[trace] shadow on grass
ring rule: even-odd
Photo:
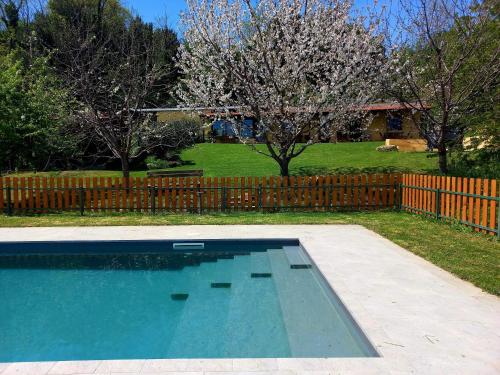
[[[410,168],[390,166],[384,166],[364,167],[360,168],[354,167],[334,167],[336,168],[326,167],[305,166],[297,168],[292,168],[291,174],[296,176],[303,175],[301,176],[307,175],[311,176],[316,175],[327,175],[350,174],[362,174],[385,173],[436,173],[437,169],[422,169],[418,170]]]

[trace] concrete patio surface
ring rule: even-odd
[[[261,238],[298,238],[381,356],[377,358],[319,358],[233,359],[200,359],[178,360],[174,359],[0,363],[0,375],[21,374],[228,374],[309,374],[313,375],[342,374],[500,374],[500,299],[482,291],[361,226],[353,225],[235,225],[221,226],[206,225],[200,226],[88,227],[42,228],[0,228],[0,241],[30,241],[176,239],[198,240],[202,239]]]

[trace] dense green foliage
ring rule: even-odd
[[[0,55],[0,120],[0,168],[16,169],[21,168],[32,168],[43,169],[50,160],[51,156],[60,155],[69,148],[71,140],[61,135],[62,127],[66,120],[69,99],[55,76],[47,64],[46,58],[40,57],[33,59],[29,63],[25,63],[18,52],[14,50],[7,54]]]
[[[179,44],[176,34],[167,27],[155,26],[134,15],[117,0],[50,0],[38,9],[28,1],[7,0],[0,3],[0,56],[3,121],[2,129],[0,169],[41,169],[101,166],[114,166],[113,159],[121,159],[128,165],[133,158],[139,156],[146,158],[149,138],[143,137],[142,125],[147,118],[136,112],[137,108],[171,105],[175,103],[170,93],[171,87],[177,82],[178,72],[174,65],[174,58]]]
[[[500,75],[496,74],[491,84],[479,90],[464,104],[465,110],[461,120],[461,126],[464,130],[464,137],[469,140],[464,148],[463,142],[453,145],[455,152],[451,159],[451,170],[453,174],[479,177],[500,178]],[[461,89],[469,84],[470,79],[492,55],[498,54],[500,35],[499,19],[500,11],[500,3],[487,0],[486,2],[492,5],[490,9],[491,19],[486,23],[484,37],[485,42],[482,49],[475,53],[468,61],[463,73],[457,77],[457,88]],[[452,38],[456,35],[451,31],[448,37]],[[455,39],[455,43],[460,42]]]
[[[0,227],[61,226],[131,225],[201,225],[205,224],[218,225],[241,224],[358,224],[367,227],[417,255],[493,294],[500,295],[500,280],[499,267],[500,242],[493,236],[473,232],[470,228],[440,222],[401,212],[382,212],[355,212],[351,213],[323,212],[310,213],[300,212],[266,213],[245,212],[241,213],[196,215],[192,214],[147,215],[141,214],[117,214],[107,213],[103,215],[98,214],[81,217],[74,213],[36,216],[0,216]]]
[[[500,77],[493,69],[494,78],[491,84],[477,91],[466,104],[469,111],[465,113],[462,121],[467,127],[466,135],[478,137],[479,141],[488,141],[489,145],[495,146],[500,153],[500,133],[499,129],[500,113]],[[492,0],[484,0],[485,3],[490,5],[490,17],[485,26],[485,31],[482,37],[485,41],[482,48],[478,51],[469,59],[463,74],[458,77],[458,86],[462,87],[469,84],[470,79],[492,55],[498,54],[500,37],[500,27],[499,23],[500,9],[500,2]],[[454,42],[459,43],[456,39]]]
[[[452,154],[450,165],[450,173],[457,176],[463,176],[500,179],[500,154],[499,143],[496,143],[482,149],[474,149],[466,151],[460,150]]]

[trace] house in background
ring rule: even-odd
[[[376,141],[380,141],[388,139],[415,139],[420,138],[419,128],[415,122],[420,120],[420,114],[412,115],[412,109],[404,105],[397,103],[375,103],[364,106],[370,114],[370,122],[366,129],[366,135],[369,140]]]
[[[367,112],[367,124],[351,124],[348,132],[339,132],[332,137],[323,141],[328,142],[361,141],[365,140],[376,141],[381,141],[389,139],[420,139],[419,129],[415,121],[419,121],[420,114],[412,115],[413,109],[398,103],[374,103],[366,105],[362,108]],[[231,143],[238,142],[238,137],[230,123],[217,112],[210,108],[180,109],[176,108],[158,108],[143,110],[154,113],[158,121],[167,122],[177,118],[189,116],[186,112],[191,112],[190,116],[199,116],[205,125],[203,129],[203,139],[223,143]],[[240,113],[237,108],[232,108],[232,114],[241,118],[242,122],[241,133],[244,138],[254,138],[256,142],[263,142],[257,135],[255,119],[251,116]],[[308,134],[303,134],[304,141],[308,139]],[[326,111],[334,111],[333,108]]]

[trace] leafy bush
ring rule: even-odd
[[[156,169],[160,169],[169,168],[170,164],[168,160],[164,160],[160,159],[153,155],[149,156],[145,159],[145,161],[146,165],[149,170]]]
[[[37,58],[27,62],[20,57],[18,51],[8,53],[0,49],[0,169],[27,169],[31,168],[44,169],[53,156],[72,148],[72,140],[61,136],[62,126],[67,116],[69,99],[66,92],[60,88],[60,83],[57,79],[48,65],[48,58]]]
[[[382,145],[377,147],[376,150],[380,152],[387,152],[398,151],[398,146],[394,145]]]
[[[452,155],[450,163],[450,171],[452,175],[471,177],[493,178],[500,179],[500,148],[492,146],[486,148],[468,151],[458,151],[453,154]]]

